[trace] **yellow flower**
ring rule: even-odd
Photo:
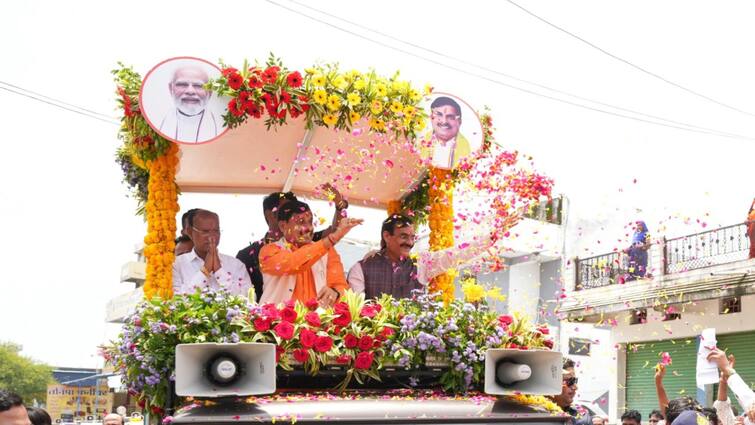
[[[334,114],[325,114],[323,117],[323,122],[328,125],[334,125],[337,123],[338,117]]]
[[[382,102],[376,100],[372,102],[370,106],[370,110],[373,115],[379,115],[383,110],[383,106]]]
[[[335,94],[330,94],[332,95],[328,96],[327,103],[328,108],[332,111],[338,110],[340,108],[341,104],[341,100],[339,96]]]
[[[390,110],[394,113],[397,114],[402,112],[403,110],[403,105],[398,101],[393,101],[390,106]]]
[[[340,89],[344,89],[348,86],[348,82],[342,76],[338,76],[333,80],[333,85]]]
[[[484,299],[486,292],[484,287],[476,283],[475,278],[470,278],[464,280],[462,284],[462,289],[466,301],[474,303],[474,302],[478,302]]]
[[[414,121],[414,129],[417,131],[424,129],[425,125],[426,125],[425,120],[422,116],[417,116]]]
[[[365,80],[359,79],[354,82],[354,88],[357,90],[362,90],[366,87],[366,83]]]
[[[321,87],[325,86],[326,83],[326,79],[324,75],[318,73],[318,74],[314,75],[311,80],[313,85],[316,87]]]
[[[327,101],[327,92],[324,90],[316,90],[313,95],[313,99],[316,103],[321,104],[325,104]]]
[[[408,117],[413,117],[416,111],[416,110],[413,106],[409,105],[408,105],[403,108],[403,113]]]
[[[416,102],[420,100],[422,96],[421,95],[419,92],[413,89],[412,88],[409,92],[409,97],[411,101]]]
[[[354,92],[347,94],[347,100],[350,105],[353,106],[359,105],[361,102],[361,98],[359,94]]]
[[[361,119],[361,115],[359,113],[352,111],[349,116],[350,117],[350,121],[351,123],[355,123]]]
[[[494,287],[488,290],[487,290],[485,295],[489,298],[499,301],[505,301],[507,297],[503,294],[501,294],[501,288],[499,287]]]
[[[383,97],[387,95],[387,87],[383,84],[381,83],[376,85],[376,92],[378,96]]]
[[[311,75],[315,73],[316,71],[316,69],[311,67],[309,68],[305,68],[305,73],[309,75]]]

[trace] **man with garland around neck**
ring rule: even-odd
[[[341,219],[336,229],[319,241],[313,242],[314,229],[312,212],[307,204],[297,200],[291,200],[282,205],[277,212],[277,220],[282,236],[279,240],[264,245],[260,252],[259,259],[264,283],[260,303],[282,303],[290,300],[304,302],[315,299],[324,307],[329,307],[335,304],[348,287],[340,257],[334,247],[351,229],[362,223],[362,219],[346,218]]]
[[[410,255],[416,241],[414,224],[410,218],[395,213],[383,222],[381,230],[381,249],[377,253],[369,254],[350,269],[348,276],[349,285],[353,291],[365,294],[366,298],[378,298],[383,294],[388,294],[396,298],[410,298],[413,290],[424,290],[431,279],[451,269],[460,267],[478,257],[493,244],[490,237],[485,237],[463,244],[465,248],[455,247],[437,251],[420,253],[415,260]]]

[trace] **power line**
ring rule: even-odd
[[[674,120],[606,103],[557,89],[535,82],[527,80],[493,69],[428,48],[417,44],[391,35],[376,29],[368,27],[310,6],[295,0],[289,0],[289,2],[329,17],[349,24],[362,29],[372,32],[381,36],[426,52],[470,66],[501,76],[563,95],[575,98],[584,101],[626,112],[678,125],[685,126],[713,133],[718,133],[722,135],[745,138],[749,137]]]
[[[0,81],[0,85],[1,84],[12,87],[16,89],[22,90],[26,92],[55,102],[64,105],[78,109],[93,114],[100,116],[107,119],[115,119],[115,117],[101,113],[62,101],[28,89],[3,81]]]
[[[32,92],[14,85],[0,81],[3,84],[10,87],[0,86],[0,89],[38,101],[50,105],[104,122],[117,125],[121,125],[119,121],[112,117],[70,104],[58,100],[41,94],[32,95],[12,88],[12,86],[31,93]]]
[[[572,37],[610,57],[657,79],[696,96],[704,99],[724,107],[755,118],[755,114],[748,112],[736,107],[732,106],[679,84],[668,79],[641,66],[635,64],[606,50],[583,38],[545,19],[518,4],[512,0],[505,0],[509,3],[542,22]]]

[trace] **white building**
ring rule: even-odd
[[[567,295],[559,310],[563,317],[561,343],[564,353],[578,362],[579,398],[593,400],[606,398],[610,420],[614,424],[625,409],[638,409],[645,419],[651,410],[658,408],[654,380],[654,368],[663,352],[670,352],[673,363],[668,369],[664,382],[668,395],[671,399],[684,395],[695,397],[709,407],[715,397],[712,384],[703,390],[697,390],[695,380],[697,339],[704,328],[716,328],[718,347],[729,350],[737,356],[736,370],[751,384],[755,379],[755,260],[747,260],[749,242],[744,233],[746,226],[739,224],[670,240],[656,241],[649,250],[649,277],[622,283],[620,277],[626,275],[624,254],[616,252],[589,258],[573,259],[567,265],[564,279]]]

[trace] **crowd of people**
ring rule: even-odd
[[[52,418],[46,410],[38,407],[26,407],[21,397],[17,394],[6,390],[0,389],[0,425],[52,425]],[[103,419],[103,425],[124,425],[124,417],[117,413],[108,413]]]
[[[669,400],[663,382],[667,367],[661,363],[656,366],[655,383],[659,408],[648,413],[648,423],[652,425],[755,425],[755,393],[734,369],[735,361],[733,354],[728,355],[720,349],[714,349],[708,356],[708,360],[717,364],[720,376],[716,399],[710,407],[704,407],[694,398],[685,396]],[[564,358],[562,375],[562,393],[551,398],[564,412],[571,416],[571,425],[607,425],[608,418],[600,416],[574,401],[578,389],[575,364],[571,359]],[[621,417],[621,425],[642,425],[642,414],[638,410],[625,410]],[[728,397],[728,390],[732,391],[739,404],[744,410],[740,416]]]
[[[182,231],[175,244],[176,259],[173,266],[173,287],[176,294],[188,293],[203,287],[224,288],[237,295],[253,294],[254,300],[261,303],[281,303],[291,300],[305,302],[314,298],[324,307],[332,306],[348,288],[371,299],[387,293],[397,298],[409,297],[413,290],[422,289],[434,277],[449,269],[462,266],[479,256],[494,244],[490,237],[482,237],[463,243],[464,249],[451,248],[440,251],[420,253],[414,258],[410,255],[416,241],[414,222],[404,215],[394,214],[383,221],[380,231],[381,239],[380,250],[370,253],[357,263],[346,273],[335,246],[355,227],[362,224],[364,220],[347,217],[348,203],[334,187],[325,184],[324,189],[332,194],[336,209],[331,226],[315,232],[313,215],[309,205],[299,199],[291,192],[275,192],[265,197],[262,203],[264,217],[268,227],[264,237],[239,250],[235,258],[217,251],[221,234],[219,214],[205,209],[191,209],[182,216]]]

